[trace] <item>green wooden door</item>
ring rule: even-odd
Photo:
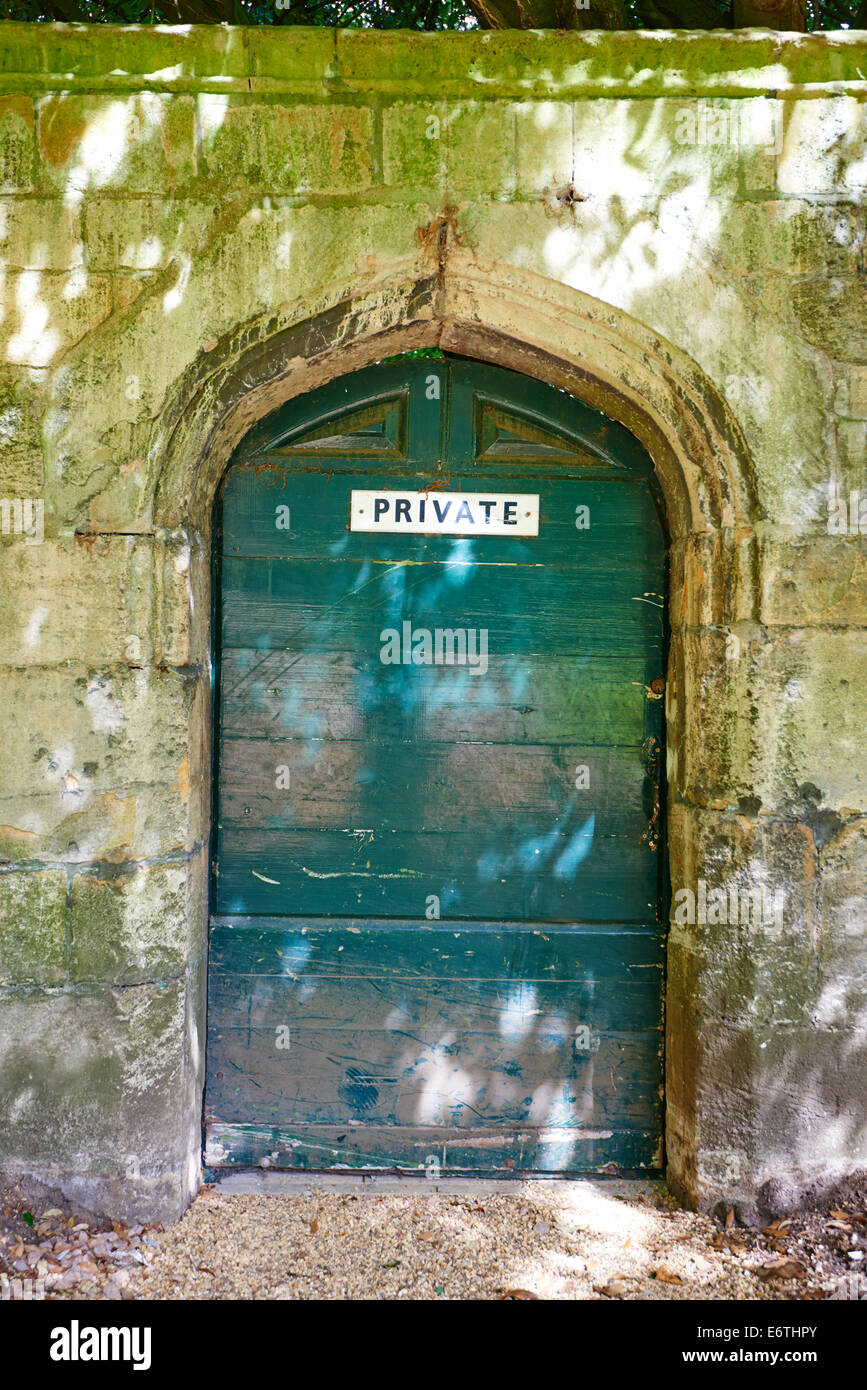
[[[665,542],[650,460],[628,432],[559,391],[513,373],[455,359],[404,359],[355,373],[278,411],[250,434],[228,468],[218,504],[216,820],[210,936],[206,1165],[496,1172],[655,1168],[661,1166],[663,905],[665,895],[660,808]],[[358,530],[376,512],[399,530]],[[538,534],[520,534],[538,503]]]

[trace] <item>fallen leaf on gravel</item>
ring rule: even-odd
[[[792,1223],[791,1217],[774,1221],[763,1229],[763,1234],[773,1236],[785,1233],[787,1229]]]
[[[605,1285],[593,1285],[594,1291],[607,1297],[612,1298],[622,1298],[627,1291],[627,1287],[626,1283],[613,1280]]]
[[[840,1220],[832,1220],[827,1223],[827,1227],[848,1232],[852,1232],[852,1227],[850,1223]]]
[[[734,1232],[716,1232],[712,1239],[712,1244],[715,1249],[727,1249],[731,1251],[743,1251],[746,1247],[746,1241],[738,1234]]]
[[[315,1234],[318,1230],[319,1226],[318,1218],[314,1217],[310,1224],[309,1229],[311,1234]]]
[[[497,1296],[498,1301],[513,1299],[516,1300],[538,1300],[538,1295],[528,1290],[517,1288],[501,1291]]]
[[[682,1285],[684,1281],[677,1275],[668,1270],[663,1266],[659,1266],[656,1270],[650,1272],[652,1278],[655,1278],[658,1282]]]
[[[725,1225],[726,1229],[729,1229],[735,1225],[735,1214],[734,1209],[729,1209],[725,1219]]]
[[[62,1216],[60,1209],[52,1208],[41,1214],[40,1220],[44,1220],[48,1218]]]
[[[806,1275],[806,1268],[800,1261],[784,1258],[772,1262],[759,1268],[758,1277],[764,1282],[774,1279],[802,1278]]]
[[[433,1241],[437,1239],[438,1231],[434,1229],[417,1232],[416,1239],[423,1241]]]
[[[200,1271],[207,1273],[211,1276],[216,1277],[215,1271],[208,1267],[203,1265],[199,1265],[195,1267]]]

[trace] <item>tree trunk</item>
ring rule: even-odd
[[[482,26],[491,29],[542,29],[553,30],[602,29],[615,30],[628,28],[624,0],[588,0],[584,8],[582,0],[469,0],[470,7]]]
[[[806,32],[806,0],[733,0],[734,16],[734,24],[735,28],[760,27],[779,31],[796,32]]]

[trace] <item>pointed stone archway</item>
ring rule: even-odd
[[[692,880],[718,840],[728,837],[726,780],[735,752],[727,702],[699,701],[699,691],[725,681],[725,644],[712,636],[755,624],[758,598],[757,503],[751,462],[736,420],[721,393],[689,357],[626,314],[558,283],[474,258],[455,248],[427,279],[381,284],[335,296],[319,314],[295,322],[285,313],[249,323],[221,342],[180,381],[155,433],[149,457],[152,516],[157,535],[184,537],[190,552],[189,580],[174,600],[173,627],[183,631],[191,669],[208,672],[210,655],[210,546],[214,496],[232,451],[252,425],[280,405],[333,379],[397,353],[432,346],[539,378],[570,393],[627,427],[651,454],[666,502],[670,547],[670,647],[666,694],[669,857],[672,884]],[[737,1121],[724,1086],[718,1082],[731,1040],[715,1034],[713,978],[721,963],[699,945],[694,927],[674,927],[669,940],[666,1016],[666,1155],[669,1183],[690,1204],[708,1206],[725,1180],[727,1192],[751,1201],[751,1137]],[[209,767],[211,726],[208,682],[203,678],[201,721],[191,730],[190,778],[203,792],[189,814],[206,829],[210,812]],[[203,953],[206,928],[207,856],[204,852],[191,864],[190,935]],[[199,1017],[190,1021],[189,1045],[200,1097],[205,1001],[202,985]],[[186,1115],[190,1175],[198,1163],[201,1113]]]

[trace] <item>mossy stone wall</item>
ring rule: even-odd
[[[754,1218],[867,1166],[867,503],[867,322],[865,275],[867,35],[514,33],[446,35],[251,28],[151,29],[2,24],[0,35],[0,497],[9,502],[0,541],[0,1050],[0,1170],[35,1173],[111,1214],[169,1218],[182,1210],[199,1182],[209,797],[210,514],[219,475],[243,431],[282,400],[390,352],[434,343],[551,379],[627,423],[653,453],[670,504],[672,653],[667,688],[669,841],[674,892],[706,884],[779,889],[786,902],[781,924],[673,921],[668,968],[667,1144],[670,1178],[687,1199],[706,1208],[723,1198]],[[30,502],[31,534],[15,533],[14,501]]]

